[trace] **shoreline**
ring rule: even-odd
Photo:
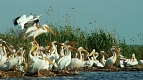
[[[56,70],[52,71],[46,70],[41,70],[39,71],[40,75],[39,75],[36,73],[30,74],[32,73],[27,73],[23,76],[20,75],[22,74],[18,71],[0,71],[1,75],[0,73],[0,77],[1,79],[12,78],[21,78],[36,77],[46,77],[61,76],[72,76],[79,75],[81,74],[76,74],[72,71],[74,70],[69,70],[69,73],[67,73],[63,70],[60,72],[59,72]],[[94,72],[98,71],[111,72],[126,71],[143,71],[143,67],[127,67],[123,68],[115,67],[111,69],[107,68],[102,67],[104,68],[91,67],[87,67],[85,68],[79,68],[78,71],[81,72],[81,71],[84,72]]]

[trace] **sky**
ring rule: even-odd
[[[104,29],[112,33],[116,34],[119,39],[123,40],[123,38],[125,39],[127,44],[143,44],[143,34],[142,36],[143,30],[143,0],[0,0],[0,22],[1,26],[0,28],[0,32],[5,33],[3,32],[9,31],[10,28],[16,28],[13,24],[12,20],[21,15],[25,14],[28,16],[32,13],[37,15],[42,14],[42,16],[40,19],[40,24],[43,24],[51,22],[54,23],[58,23],[61,25],[67,25],[66,21],[65,23],[66,18],[68,18],[70,23],[72,26],[81,28],[84,32],[84,30],[88,30],[90,31],[95,29],[98,28]],[[133,41],[129,40],[131,39],[135,41]],[[137,35],[140,34],[140,36]],[[114,30],[115,32],[112,31]]]

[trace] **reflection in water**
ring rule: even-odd
[[[18,78],[14,79],[16,78],[10,78],[6,80],[17,80],[15,79],[20,80],[36,80],[34,79],[39,80],[139,80],[143,79],[143,72],[141,71],[126,71],[112,72],[105,72],[97,71],[95,72],[80,72],[79,75],[73,76],[62,76],[48,77],[37,77],[23,78]]]

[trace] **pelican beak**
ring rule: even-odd
[[[46,57],[45,56],[45,60],[47,60],[50,64],[54,65],[52,61]]]
[[[96,52],[93,51],[87,56],[91,56]]]
[[[66,45],[74,45],[72,46],[76,45],[76,42],[67,42]]]
[[[101,53],[105,56],[109,57],[105,52]]]
[[[83,52],[87,53],[89,52],[84,49],[82,49]]]
[[[6,43],[4,43],[4,45],[6,48],[7,49],[11,52],[12,52]]]
[[[95,55],[96,56],[100,55],[96,52]]]
[[[2,44],[0,44],[0,51],[2,48]]]
[[[57,35],[53,32],[55,31],[53,31],[48,27],[45,28],[52,33],[52,34],[56,36]]]
[[[60,46],[63,48],[64,48],[64,46]]]
[[[70,50],[73,51],[77,51],[77,49],[73,47],[69,47]],[[63,45],[63,47],[64,47],[64,46]]]
[[[62,45],[58,42],[57,42],[53,44],[57,45],[61,46]]]
[[[40,28],[39,23],[38,25],[37,22],[35,26],[38,28]]]
[[[116,49],[115,52],[119,53],[118,49],[117,51]]]
[[[37,45],[34,45],[30,51],[33,52],[34,52],[34,51],[37,47]]]

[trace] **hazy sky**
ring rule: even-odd
[[[40,19],[40,24],[43,24],[47,22],[45,21],[56,23],[60,23],[60,25],[66,25],[65,21],[67,17],[66,15],[67,13],[70,17],[70,21],[71,25],[76,27],[77,26],[84,29],[81,30],[91,30],[96,28],[100,28],[105,29],[110,32],[113,32],[113,30],[116,30],[116,35],[117,33],[122,41],[123,37],[126,39],[126,43],[129,44],[143,44],[143,42],[137,35],[141,33],[142,34],[143,32],[143,0],[0,0],[0,25],[1,23],[0,31],[3,32],[7,31],[11,28],[15,28],[15,27],[12,22],[13,19],[21,15],[25,14],[29,17],[30,13],[37,14],[42,14],[42,16]],[[49,10],[51,11],[47,13],[51,14],[48,17],[46,12]],[[130,41],[130,39],[134,39],[136,41],[132,42]],[[52,9],[48,6],[51,6],[53,10],[53,11],[50,10]],[[90,21],[93,24],[89,24]],[[143,34],[142,36],[141,34],[141,38],[143,38]],[[96,20],[96,24],[95,22]]]

